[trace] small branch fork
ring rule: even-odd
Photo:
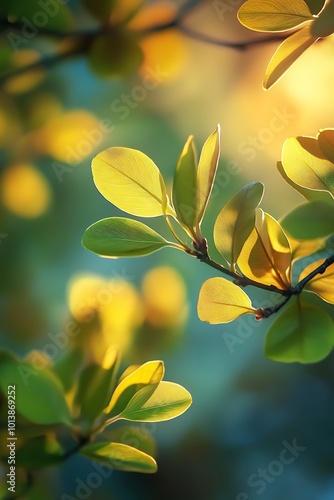
[[[65,39],[72,42],[68,49],[44,58],[22,67],[11,70],[0,77],[0,82],[3,82],[12,77],[20,75],[30,71],[38,69],[49,68],[71,57],[81,55],[88,53],[91,43],[98,37],[103,34],[109,33],[111,34],[119,31],[119,27],[112,25],[103,25],[96,29],[85,31],[70,31],[64,32],[52,29],[44,28],[38,28],[37,36],[49,37],[61,41]],[[201,5],[201,0],[189,0],[175,15],[175,17],[167,22],[154,25],[144,30],[132,32],[134,36],[143,37],[149,34],[165,31],[171,28],[176,28],[186,36],[202,42],[231,49],[242,51],[246,50],[251,46],[264,44],[284,40],[290,34],[276,35],[272,35],[239,42],[234,42],[223,40],[198,32],[185,24],[186,17],[195,9]],[[0,35],[6,35],[10,30],[19,34],[25,26],[19,20],[11,21],[7,19],[0,19]]]
[[[204,238],[200,245],[194,243],[195,250],[188,248],[185,251],[207,265],[232,278],[233,278],[233,283],[240,287],[252,286],[264,290],[282,295],[284,298],[280,303],[274,306],[266,308],[259,308],[257,311],[256,318],[259,319],[267,318],[278,311],[289,301],[292,296],[300,294],[309,281],[319,274],[324,274],[328,267],[334,263],[334,255],[329,257],[320,265],[294,286],[286,289],[281,289],[273,285],[268,285],[257,282],[243,275],[240,275],[228,269],[211,259],[208,254],[206,241]]]

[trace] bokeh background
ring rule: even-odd
[[[157,443],[158,474],[146,476],[115,471],[90,493],[90,498],[121,500],[129,499],[268,500],[330,500],[334,498],[334,357],[310,366],[278,364],[265,359],[263,352],[264,335],[271,320],[259,322],[243,317],[233,323],[214,327],[199,322],[196,312],[197,297],[202,282],[216,273],[188,256],[171,248],[141,259],[107,260],[88,252],[80,245],[84,230],[97,219],[122,214],[101,196],[93,184],[90,163],[94,154],[115,144],[140,149],[155,161],[169,184],[184,141],[193,133],[199,147],[220,122],[222,154],[213,195],[203,226],[213,256],[218,258],[212,243],[212,225],[224,202],[248,181],[259,180],[267,187],[262,207],[278,219],[303,201],[283,180],[275,169],[285,137],[316,134],[319,128],[333,127],[334,89],[333,38],[311,47],[269,92],[262,91],[262,75],[278,42],[266,42],[239,50],[201,40],[202,36],[222,41],[241,42],[265,36],[246,31],[237,21],[237,11],[243,1],[198,1],[185,8],[185,2],[115,2],[113,22],[117,28],[112,39],[96,42],[88,57],[84,41],[60,33],[93,33],[99,26],[93,1],[50,2],[59,7],[60,14],[50,16],[45,26],[36,29],[19,26],[30,7],[29,19],[42,10],[42,2],[3,2],[1,9],[0,171],[1,345],[24,357],[33,349],[61,358],[62,348],[55,353],[46,352],[51,336],[63,331],[70,318],[80,323],[83,306],[99,311],[99,324],[77,339],[91,357],[98,356],[102,345],[117,341],[123,344],[126,364],[162,358],[166,366],[166,378],[184,385],[193,395],[193,405],[180,419],[145,426]],[[48,468],[39,475],[36,498],[59,499],[76,497],[77,476],[83,480],[94,470],[90,461],[73,457],[61,468]],[[303,448],[282,470],[271,462],[278,460],[286,442]],[[162,219],[149,221],[154,228],[168,235]],[[165,26],[182,12],[182,28]],[[259,469],[269,469],[269,477],[259,484]],[[128,13],[138,7],[138,14],[126,23]],[[123,34],[136,34],[136,43]],[[257,295],[254,300],[266,300],[265,295]]]

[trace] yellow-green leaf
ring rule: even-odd
[[[137,393],[133,397],[121,414],[120,418],[133,421],[149,422],[158,422],[172,419],[180,415],[186,411],[192,403],[192,399],[190,393],[183,387],[177,384],[170,382],[160,382],[152,394],[149,387],[144,387]]]
[[[151,159],[143,153],[137,150],[123,147],[112,147],[100,153],[93,159],[92,164],[93,177],[97,188],[106,199],[122,210],[134,215],[146,217],[151,217],[163,215],[163,202],[166,198],[166,190],[164,182],[159,169]]]
[[[333,265],[328,266],[326,270],[323,274],[318,274],[307,283],[304,290],[309,290],[317,295],[327,302],[334,304],[334,263]],[[323,259],[312,263],[304,269],[299,278],[299,282],[306,277],[323,263],[325,259]]]
[[[282,227],[295,238],[301,240],[310,240],[326,236],[334,232],[334,204],[332,198],[330,203],[319,200],[317,200],[305,203],[297,207],[285,216],[281,222]]]
[[[268,214],[263,212],[261,209],[257,209],[255,227],[246,241],[242,249],[239,257],[237,263],[243,274],[252,279],[267,285],[274,285],[281,289],[285,289],[290,287],[291,250],[289,242],[283,230],[278,222]]]
[[[324,7],[318,14],[312,24],[311,31],[314,36],[320,37],[324,38],[334,33],[334,4],[333,0],[327,0]]]
[[[196,220],[197,226],[200,226],[212,189],[218,164],[220,151],[220,126],[218,125],[215,131],[209,136],[202,149],[199,162],[197,176],[197,213]]]
[[[118,470],[145,473],[154,473],[157,469],[156,461],[150,456],[143,452],[137,449],[127,445],[119,443],[101,442],[89,444],[82,447],[79,452],[80,454],[85,456],[91,460],[95,461]]]
[[[304,1],[300,0],[286,1],[288,0],[249,0],[240,7],[238,14],[238,18],[241,23],[248,28],[257,31],[278,32],[288,30],[297,26],[305,22],[314,19],[307,5]]]
[[[261,183],[253,182],[246,185],[228,201],[219,214],[214,225],[214,240],[216,248],[225,259],[231,264],[231,268],[233,269],[244,243],[253,229],[255,224],[255,210],[261,201],[263,194],[264,187]]]
[[[196,224],[197,204],[197,163],[196,152],[193,139],[193,136],[190,136],[187,141],[183,149],[177,164],[173,185],[173,202],[177,216],[179,222],[192,230]]]
[[[279,46],[272,57],[266,69],[263,85],[264,89],[268,89],[274,85],[300,56],[304,52],[317,41],[318,38],[311,34],[310,30],[310,26],[306,26],[283,41]]]
[[[334,129],[322,129],[324,130],[320,130],[317,137],[318,145],[325,158],[332,162],[334,165]]]
[[[199,295],[197,308],[199,319],[207,322],[211,324],[218,324],[230,322],[242,315],[248,313],[255,313],[256,311],[252,306],[251,302],[246,293],[233,283],[223,278],[212,278],[204,282],[201,288]]]
[[[144,256],[154,252],[166,246],[173,246],[174,244],[166,240],[156,232],[146,225],[138,221],[120,217],[114,217],[101,220],[93,224],[85,231],[82,242],[83,246],[87,249],[104,257],[133,257]]]
[[[298,296],[298,299],[293,299],[293,303],[277,318],[268,331],[265,343],[265,353],[268,358],[277,361],[286,362],[315,363],[325,358],[332,350],[334,346],[334,324],[330,316],[325,311],[320,308],[310,304],[302,302]]]
[[[282,155],[282,165],[287,176],[295,183],[307,189],[317,191],[330,193],[331,196],[334,197],[334,167],[333,163],[326,159],[322,153],[315,138],[309,137],[298,137],[294,138],[287,138],[283,146]]]
[[[116,388],[104,413],[110,414],[111,412],[116,415],[122,412],[136,392],[146,385],[158,384],[162,380],[164,373],[164,365],[162,361],[149,361],[141,366],[126,377],[122,379]]]

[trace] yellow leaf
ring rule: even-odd
[[[257,31],[279,32],[291,29],[313,18],[312,14],[307,5],[303,0],[295,0],[291,1],[281,0],[273,0],[269,1],[259,0],[249,0],[243,4],[238,13],[238,18],[241,23],[248,28]]]
[[[125,378],[123,378],[116,388],[106,409],[105,408],[105,413],[110,413],[120,401],[126,390],[130,388],[136,389],[137,386],[152,384],[158,384],[162,380],[164,373],[164,365],[162,361],[151,361],[142,365]],[[124,407],[119,409],[122,411],[133,395],[132,393],[131,396],[127,396],[127,401],[122,403]]]
[[[256,281],[269,285],[274,285],[281,289],[288,289],[291,285],[290,279],[291,257],[292,259],[290,244],[283,230],[278,222],[268,214],[263,212],[261,209],[257,209],[255,227],[245,243],[239,257],[237,263],[243,274]]]
[[[334,163],[334,129],[323,129],[325,130],[320,130],[318,135],[317,138],[318,144],[321,151],[326,158],[333,163]]]
[[[227,323],[232,321],[242,315],[248,313],[255,313],[256,311],[252,306],[250,299],[243,290],[231,282],[223,278],[213,278],[204,282],[200,290],[197,309],[200,320],[213,324]]]
[[[332,263],[326,270],[323,274],[318,274],[307,283],[304,289],[314,293],[320,297],[327,302],[334,304],[334,266]],[[323,263],[325,259],[321,259],[311,264],[304,269],[299,278],[299,282],[303,279]]]
[[[122,147],[112,147],[98,154],[92,161],[92,168],[94,180],[97,188],[106,199],[122,210],[134,215],[146,217],[151,217],[163,215],[163,205],[166,204],[166,190],[164,182],[160,172],[158,168],[152,160],[142,152],[133,149]]]
[[[299,57],[302,53],[306,51],[310,46],[316,42],[318,38],[311,34],[310,27],[310,23],[309,25],[298,31],[282,42],[276,50],[269,63],[266,70],[263,85],[264,89],[268,89],[278,81],[290,67]]]
[[[199,162],[197,176],[197,218],[196,216],[197,225],[199,226],[202,220],[212,189],[218,163],[220,151],[220,126],[218,125],[216,129],[209,137],[203,146]]]
[[[310,190],[324,192],[328,192],[334,198],[334,164],[325,158],[320,149],[316,139],[311,137],[297,137],[295,138],[288,138],[283,145],[282,156],[282,166],[287,176],[295,183]]]

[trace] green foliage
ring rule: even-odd
[[[206,240],[201,232],[201,224],[214,182],[219,153],[219,127],[204,144],[198,166],[193,136],[188,137],[176,167],[171,198],[166,191],[165,184],[157,167],[145,154],[126,148],[111,148],[97,155],[92,164],[95,183],[102,194],[120,208],[136,216],[162,215],[177,243],[168,243],[156,233],[150,237],[163,246],[172,245],[232,278],[233,282],[218,277],[207,280],[201,287],[197,306],[199,319],[213,324],[228,323],[244,314],[252,314],[259,320],[277,313],[295,296],[299,296],[304,289],[314,293],[327,302],[334,302],[332,265],[334,261],[332,251],[334,175],[334,138],[332,129],[322,130],[317,137],[300,137],[286,139],[278,169],[286,181],[309,200],[285,216],[281,224],[260,208],[264,188],[261,183],[250,182],[231,198],[220,211],[213,228],[215,245],[222,256],[229,264],[228,268],[210,259]],[[266,342],[266,355],[271,359],[288,362],[295,361],[310,363],[324,359],[333,348],[333,322],[330,316],[319,308],[298,299],[278,317],[269,330]],[[153,363],[146,368],[143,387],[141,367],[123,379],[114,394],[107,409],[110,415],[119,414],[121,418],[137,415],[158,418],[159,411],[155,411],[155,402],[163,388]],[[130,248],[127,240],[131,224],[140,224],[141,231],[147,235],[149,228],[129,219],[113,218],[100,221],[87,230],[83,240],[85,246],[96,253],[115,256],[144,255],[143,238],[132,238]],[[272,307],[255,308],[248,294],[240,288],[247,286],[253,286],[281,296],[280,301],[275,300]],[[312,265],[308,265],[301,274],[298,282],[294,282],[293,266],[298,259],[314,255]],[[123,239],[126,243],[119,244],[119,234],[103,228],[109,224],[116,228],[120,221],[124,224]],[[183,239],[175,230],[169,218],[174,219],[183,233]],[[327,259],[320,262],[317,256],[320,250],[326,250]],[[285,12],[284,3],[278,1],[280,9]],[[92,228],[100,226],[102,230],[95,233]],[[308,9],[304,4],[298,15]],[[322,333],[317,335],[317,321]],[[297,22],[303,22],[300,14]]]
[[[283,32],[300,27],[300,29],[284,40],[275,52],[268,65],[265,75],[263,85],[265,89],[268,89],[277,82],[297,59],[311,46],[318,40],[326,37],[334,33],[334,5],[332,1],[327,1],[323,8],[324,2],[317,1],[305,2],[302,0],[295,0],[292,2],[287,2],[283,0],[274,0],[269,2],[266,0],[248,0],[240,8],[238,14],[238,19],[243,25],[252,30],[264,32]]]

